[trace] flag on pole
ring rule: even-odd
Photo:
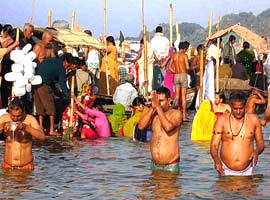
[[[125,39],[123,34],[121,30],[120,32],[119,41],[120,41],[119,46],[122,47],[122,44]]]

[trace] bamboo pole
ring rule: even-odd
[[[145,24],[144,27],[143,32],[144,48],[144,82],[147,84],[144,84],[145,92],[145,97],[147,102],[148,100],[148,88],[149,84],[148,75],[148,57],[147,52],[148,54],[147,50],[148,46],[147,48],[147,28]]]
[[[200,55],[200,87],[199,100],[199,104],[201,104],[203,99],[203,84],[204,68],[204,52],[205,51],[201,50]]]
[[[173,42],[173,7],[171,3],[170,6],[170,10],[169,8],[170,18],[170,46],[172,46]]]
[[[29,23],[32,24],[34,15],[35,7],[35,0],[33,0],[32,3],[32,10],[31,15],[29,19]]]
[[[48,27],[51,27],[52,25],[52,11],[50,10],[48,10]]]
[[[210,15],[210,17],[208,22],[208,26],[209,30],[208,32],[208,36],[209,38],[212,34],[212,23],[213,13],[211,10]]]
[[[16,29],[16,40],[15,38],[16,42],[19,42],[19,36],[20,30],[18,26]],[[11,92],[11,97],[12,99],[15,95],[14,94],[14,83],[13,81]],[[19,48],[20,47],[16,47],[17,51]]]
[[[180,41],[180,38],[179,25],[177,20],[175,25],[176,33],[176,39]]]
[[[221,37],[217,38],[217,50],[216,57],[217,55],[216,60],[216,92],[219,92],[219,75],[220,59],[220,38]],[[218,18],[217,29],[218,32],[220,29],[220,15]]]
[[[104,36],[105,52],[105,56],[104,60],[105,58],[106,68],[106,79],[107,91],[107,95],[110,95],[109,78],[109,74],[108,73],[110,69],[109,68],[107,54],[107,48],[106,33],[106,6],[107,8],[106,4],[106,0],[103,0],[103,22]]]
[[[71,102],[70,115],[70,119],[69,126],[72,127],[73,127],[73,122],[74,106],[74,98],[73,100],[72,95],[74,95],[75,79],[75,75],[73,75],[71,79],[71,87],[70,85],[71,91]],[[72,11],[71,25],[71,29],[73,32],[74,28],[75,16],[75,11]],[[70,137],[72,137],[72,134],[70,134]],[[73,52],[73,49],[72,50]]]

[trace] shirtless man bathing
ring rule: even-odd
[[[231,114],[224,114],[218,117],[214,127],[214,131],[212,139],[211,144],[210,152],[214,162],[215,169],[222,175],[226,175],[247,176],[252,175],[253,168],[256,166],[258,159],[258,155],[262,153],[264,149],[264,142],[260,122],[256,114],[248,113],[245,112],[246,100],[244,92],[232,92],[230,98]],[[219,153],[219,147],[221,141],[220,156]],[[256,144],[256,148],[254,148],[254,140]]]
[[[178,139],[182,117],[181,112],[170,107],[171,100],[170,97],[170,92],[168,88],[162,87],[152,92],[151,97],[152,107],[143,112],[142,116],[138,124],[138,128],[141,130],[146,128],[150,125],[152,128],[152,137],[150,147],[152,158],[151,170],[160,170],[172,172],[179,172],[179,162],[180,156]]]
[[[179,45],[179,52],[174,53],[173,56],[171,64],[170,63],[170,69],[172,69],[173,68],[171,66],[175,66],[175,70],[173,71],[174,75],[175,97],[173,104],[174,107],[177,107],[179,102],[180,94],[181,94],[182,109],[183,117],[183,121],[188,121],[187,115],[186,104],[186,95],[188,86],[188,82],[187,73],[189,69],[188,57],[186,53],[187,50],[189,46],[189,42],[180,42]]]
[[[9,104],[8,108],[10,113],[5,114],[0,117],[0,132],[4,132],[5,136],[5,150],[4,157],[2,165],[2,168],[6,169],[10,169],[17,168],[15,169],[33,170],[34,168],[32,152],[32,137],[40,140],[44,140],[45,138],[44,132],[43,132],[36,119],[32,116],[25,113],[23,103],[18,97],[15,97]]]

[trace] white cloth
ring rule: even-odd
[[[254,173],[253,172],[252,162],[248,165],[246,169],[240,171],[236,171],[231,169],[228,167],[221,161],[223,169],[224,169],[224,175],[227,176],[250,176]]]
[[[151,46],[156,55],[159,60],[166,57],[167,55],[168,57],[170,43],[168,39],[169,38],[167,38],[162,34],[164,33],[156,33],[154,37],[152,38],[151,42]]]
[[[133,100],[138,96],[138,92],[137,91],[130,83],[127,82],[118,86],[117,87],[113,96],[113,100],[114,104],[120,103],[126,107],[124,108],[128,108],[131,104],[132,105]]]
[[[153,70],[153,64],[154,60],[152,56],[153,55],[153,51],[149,43],[147,41],[147,72],[149,85],[148,86],[148,91],[151,92],[152,90]],[[139,81],[139,85],[141,88],[145,80],[144,79],[144,48],[141,54],[141,57],[137,60],[139,67],[138,71]]]
[[[89,71],[90,70],[89,68],[91,68],[98,69],[100,64],[99,52],[97,50],[91,49],[88,53],[86,61],[86,63],[88,67]]]
[[[210,100],[213,104],[215,100],[215,90],[214,86],[215,82],[214,75],[214,64],[212,60],[209,60],[206,66],[205,67],[205,71],[203,81],[203,95],[204,99],[207,99]]]
[[[217,46],[216,46],[213,44],[212,44],[208,47],[206,57],[207,60],[211,60],[211,57],[215,58],[216,60],[217,58],[217,52],[218,54],[217,49],[218,49]]]

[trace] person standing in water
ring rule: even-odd
[[[38,122],[32,115],[26,114],[22,100],[16,97],[9,103],[8,110],[10,112],[5,114],[0,117],[0,131],[5,133],[5,143],[6,143],[5,147],[4,160],[2,164],[2,168],[6,169],[10,169],[17,168],[15,169],[33,170],[34,168],[32,150],[32,137],[41,140],[45,140],[45,135]]]
[[[179,102],[180,95],[181,95],[182,109],[183,117],[183,121],[188,121],[187,115],[186,104],[186,96],[188,85],[188,78],[187,73],[189,69],[188,57],[186,53],[189,46],[189,42],[180,42],[179,45],[179,52],[174,53],[172,59],[171,66],[175,65],[174,76],[175,96],[175,98],[173,104],[174,107],[177,107]]]
[[[180,128],[182,121],[182,115],[180,111],[171,108],[170,105],[171,101],[169,88],[162,87],[152,92],[151,96],[151,100],[152,106],[143,113],[141,118],[138,123],[138,127],[141,131],[151,125],[152,131],[152,138],[150,143],[150,147],[152,159],[151,170],[160,170],[172,172],[179,172],[179,163],[180,157],[178,140]]]
[[[232,92],[230,98],[231,114],[224,114],[217,118],[215,125],[210,148],[211,155],[214,161],[214,165],[216,170],[222,175],[228,175],[245,176],[252,175],[253,168],[256,166],[258,159],[258,155],[262,153],[265,147],[263,138],[262,133],[260,122],[256,114],[248,113],[245,112],[246,102],[245,94],[242,92]],[[254,150],[254,140],[256,144],[256,148]],[[221,147],[220,152],[220,156],[219,153],[219,147]]]

